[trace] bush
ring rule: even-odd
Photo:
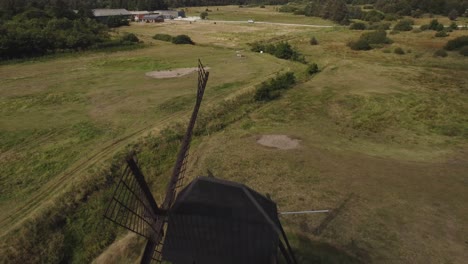
[[[420,30],[423,31],[429,30],[430,29],[430,25],[426,25],[428,24],[420,26]]]
[[[414,23],[414,21],[409,19],[402,19],[404,20],[400,20],[393,28],[393,30],[404,31],[410,31],[414,28],[412,26]]]
[[[188,44],[193,45],[195,44],[191,39],[189,36],[185,35],[178,35],[172,39],[172,43],[177,44]]]
[[[126,33],[121,37],[122,41],[130,42],[134,43],[138,43],[139,41],[138,37],[135,34],[131,33]]]
[[[265,8],[265,5],[260,5],[260,8]]]
[[[153,36],[153,39],[169,42],[172,42],[173,37],[171,35],[167,34],[157,34]]]
[[[447,31],[438,31],[437,33],[436,31],[435,37],[446,37],[449,35],[445,32]]]
[[[441,49],[437,50],[436,52],[434,52],[433,56],[436,57],[447,57],[448,55],[446,51]]]
[[[309,41],[310,45],[318,45],[318,42],[315,37],[311,37],[310,42]]]
[[[458,30],[458,24],[457,26],[456,22],[452,22],[449,27],[451,30]]]
[[[290,89],[296,82],[296,80],[293,72],[287,72],[265,82],[259,85],[255,93],[254,97],[255,101],[270,101],[279,97],[280,95],[280,90]]]
[[[445,49],[450,51],[453,50],[457,50],[465,46],[468,46],[468,36],[461,36],[449,41],[448,41],[444,48]]]
[[[249,44],[251,47],[251,51],[257,52],[261,52],[262,51],[270,54],[273,55],[278,58],[306,63],[304,56],[287,42],[282,42],[275,44],[267,44],[260,42],[255,42],[251,44]]]
[[[360,38],[366,41],[370,44],[388,44],[393,42],[387,37],[387,34],[385,30],[376,30],[378,31],[367,32],[362,34]]]
[[[317,64],[315,63],[310,64],[307,68],[307,74],[312,75],[313,75],[319,72],[319,69]]]
[[[352,50],[371,50],[372,48],[369,43],[366,40],[360,39],[356,41],[352,41],[347,44]]]
[[[440,24],[437,19],[433,19],[433,21],[432,19],[428,26],[428,29],[433,30],[437,30],[437,28],[438,28]]]
[[[460,54],[464,56],[468,56],[468,46],[465,46],[461,48],[459,52]]]
[[[379,22],[385,18],[385,15],[381,12],[374,10],[372,10],[364,14],[363,20],[373,22]]]
[[[394,53],[400,55],[401,55],[405,54],[404,50],[400,47],[398,47],[394,49]]]
[[[356,23],[352,23],[349,28],[352,30],[365,30],[366,28],[366,24],[365,24],[361,22],[354,22]]]
[[[206,18],[208,15],[209,14],[205,11],[200,13],[200,18],[202,19],[206,19]]]

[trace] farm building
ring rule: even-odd
[[[130,19],[132,15],[128,10],[124,9],[93,9],[92,11],[95,18],[100,21],[107,21],[108,18],[113,17],[120,17],[123,19],[127,18]]]
[[[157,14],[151,14],[143,16],[141,20],[138,21],[140,21],[148,23],[155,23],[164,22],[164,16]]]
[[[132,15],[133,20],[137,22],[140,21],[142,21],[144,16],[152,14],[148,11],[129,11]]]
[[[154,14],[162,15],[164,18],[165,19],[172,19],[180,17],[185,17],[185,13],[184,11],[168,10],[156,10],[158,11],[154,11]]]

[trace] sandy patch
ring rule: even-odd
[[[291,138],[286,135],[263,135],[257,141],[257,143],[262,145],[264,146],[276,148],[285,150],[298,148],[300,146],[300,142],[301,140]]]
[[[149,77],[158,79],[171,78],[175,78],[184,76],[198,71],[198,68],[194,67],[196,68],[182,68],[170,70],[160,71],[147,72],[145,75]],[[205,70],[209,70],[210,68],[205,66]]]

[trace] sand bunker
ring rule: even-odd
[[[263,135],[257,141],[257,143],[262,145],[264,146],[276,148],[285,150],[298,148],[300,144],[300,140],[291,138],[286,135]]]
[[[145,75],[149,77],[158,79],[171,78],[175,78],[184,76],[198,71],[198,68],[178,68],[180,69],[167,70],[163,71],[159,71],[147,72]],[[205,66],[205,70],[209,70],[210,68]]]

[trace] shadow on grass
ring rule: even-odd
[[[323,264],[339,264],[343,263],[358,264],[366,263],[369,261],[365,261],[342,250],[331,245],[326,243],[313,241],[306,236],[297,234],[294,238],[294,241],[291,241],[293,250],[298,262],[302,264],[310,263]]]

